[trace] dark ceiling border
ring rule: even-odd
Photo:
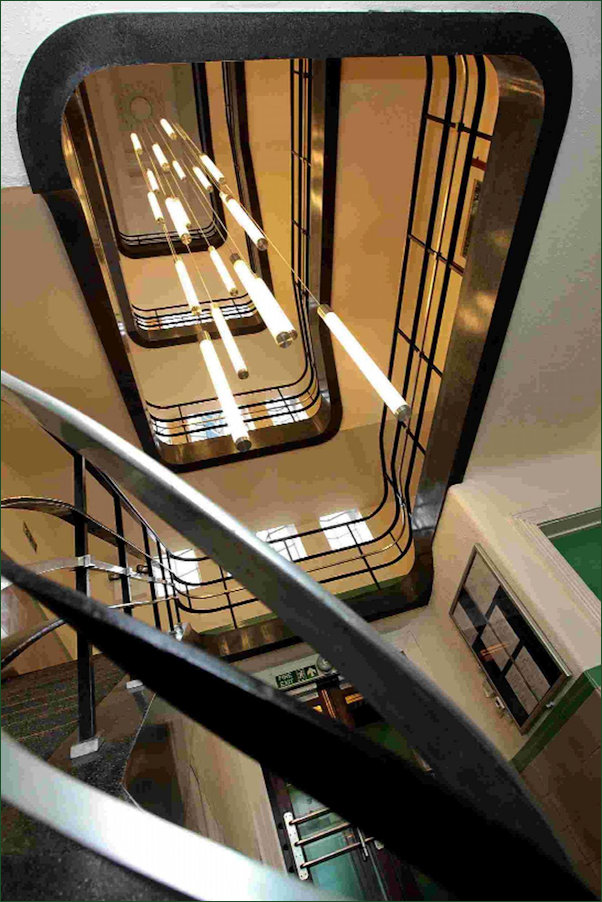
[[[96,70],[113,65],[304,57],[312,58],[370,56],[473,54],[518,55],[528,60],[540,75],[546,96],[551,98],[547,116],[559,143],[571,98],[572,70],[569,52],[561,33],[546,17],[529,13],[454,13],[436,12],[312,13],[110,13],[88,16],[70,22],[49,36],[34,53],[23,77],[18,101],[17,126],[22,155],[34,193],[68,189],[71,184],[62,154],[60,124],[66,104],[81,80]],[[540,178],[547,182],[545,171]]]
[[[444,12],[322,13],[109,13],[85,17],[69,23],[50,35],[35,52],[24,75],[18,100],[17,127],[24,162],[33,192],[51,194],[72,188],[61,145],[61,123],[65,106],[81,80],[95,70],[111,65],[305,57],[319,59],[352,56],[444,55],[461,53],[520,57],[528,61],[538,73],[545,95],[544,115],[500,290],[496,315],[489,331],[487,352],[470,405],[470,414],[449,482],[460,481],[469,458],[544,201],[568,115],[572,88],[572,67],[568,48],[559,30],[545,17],[530,13],[448,13]]]

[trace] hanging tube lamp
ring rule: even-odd
[[[183,291],[187,301],[193,313],[198,314],[200,310],[200,303],[189,274],[183,260],[178,257],[175,261],[175,268]]]
[[[238,378],[243,379],[248,378],[249,372],[245,362],[239,350],[228,324],[220,307],[216,304],[210,304],[211,314],[223,343],[233,368],[237,374]]]
[[[232,254],[231,261],[235,271],[258,311],[266,326],[279,346],[285,348],[289,346],[297,336],[297,332],[272,293],[262,279],[256,276],[247,265],[237,254]]]
[[[214,162],[204,153],[200,155],[200,160],[205,169],[220,186],[225,184],[226,179],[224,175]]]
[[[217,271],[220,277],[225,289],[232,298],[238,294],[238,289],[224,262],[218,252],[213,246],[208,246],[209,256]]]
[[[268,246],[267,239],[263,232],[255,223],[241,205],[232,195],[221,192],[220,197],[222,201],[234,218],[243,229],[259,250],[266,250]]]
[[[230,432],[233,441],[238,451],[246,451],[250,449],[251,443],[245,424],[230,387],[214,346],[208,333],[203,330],[200,347],[204,360]]]
[[[371,385],[398,421],[403,422],[409,418],[412,409],[405,400],[336,314],[331,309],[328,305],[318,305],[317,310],[318,314]]]
[[[175,140],[177,139],[178,135],[169,122],[169,121],[164,118],[160,119],[160,124],[163,129],[170,139]]]
[[[166,205],[175,229],[184,245],[189,245],[192,240],[189,230],[189,221],[186,213],[181,203],[178,199],[172,197],[168,197],[164,200]]]
[[[156,159],[159,164],[164,171],[169,171],[170,168],[169,163],[162,149],[158,143],[152,144],[152,149]]]

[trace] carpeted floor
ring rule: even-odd
[[[2,807],[2,899],[38,902],[42,900],[80,900],[88,902],[169,902],[189,898],[101,857],[3,802]],[[48,761],[77,728],[77,676],[76,661],[9,679],[2,684],[1,727],[38,756]],[[97,712],[103,742],[99,752],[65,765],[73,776],[112,795],[124,798],[121,781],[133,741],[152,695],[145,690],[131,693],[118,685],[125,675],[119,668],[101,654],[94,657]],[[63,767],[62,763],[52,760],[53,764]],[[119,721],[119,730],[112,729]]]
[[[77,663],[73,661],[18,676],[4,682],[1,691],[1,726],[14,738],[23,743],[27,749],[47,761],[59,744],[77,728]],[[94,666],[97,705],[113,689],[124,675],[120,669],[103,655],[95,655]]]

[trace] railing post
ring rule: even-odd
[[[77,631],[78,722],[78,743],[71,747],[70,756],[74,758],[97,751],[100,744],[96,731],[95,693],[94,670],[91,644],[83,633]],[[73,452],[74,472],[74,508],[86,515],[86,466],[84,456]],[[76,558],[82,557],[88,554],[88,530],[85,516],[76,516],[74,532],[74,549]],[[89,572],[87,566],[78,566],[75,570],[75,589],[89,596]]]
[[[128,564],[127,557],[127,552],[124,535],[123,514],[121,501],[117,494],[113,494],[115,522],[115,531],[118,536],[117,544],[118,552],[118,560],[120,568],[124,571],[120,576],[121,592],[123,605],[131,605],[131,592],[129,580],[127,573]],[[142,684],[140,680],[136,678],[130,678],[126,684],[126,689],[135,690],[142,688]],[[129,616],[133,617],[133,609],[125,606],[124,611]]]
[[[163,582],[164,599],[167,613],[170,631],[174,631],[174,624],[168,592],[168,586],[167,588],[165,569],[163,563],[163,558],[160,541],[156,538],[156,544],[158,555],[159,565]]]
[[[154,581],[149,582],[151,598],[153,602],[152,606],[156,629],[162,630],[159,606],[156,597],[156,590]],[[146,556],[149,576],[153,581],[153,562],[150,553],[150,546],[147,527],[144,524],[142,528],[144,548]]]
[[[122,506],[119,497],[114,496],[115,530],[118,536],[118,560],[120,568],[127,571],[127,553],[125,545]],[[123,605],[131,603],[131,593],[128,574],[123,572],[120,577],[122,600]],[[126,614],[133,616],[133,611],[131,607],[124,608]]]
[[[170,574],[170,584],[172,589],[174,602],[175,614],[178,623],[181,623],[181,615],[177,597],[179,590],[176,586],[173,576],[173,572],[171,556],[169,550],[166,546],[165,549],[167,560],[167,564]]]

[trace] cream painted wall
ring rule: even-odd
[[[460,707],[485,733],[505,757],[510,758],[520,749],[526,740],[509,720],[499,717],[492,700],[485,697],[483,690],[483,677],[477,664],[473,662],[458,631],[452,628],[447,612],[444,608],[429,605],[428,607],[387,618],[372,625],[383,638],[405,653],[411,662],[420,668],[433,682],[443,694]],[[319,649],[312,650],[306,643],[255,657],[239,663],[238,667],[274,686],[276,674],[314,663]]]
[[[8,372],[44,388],[64,401],[86,412],[130,441],[137,442],[134,429],[118,390],[95,328],[51,216],[43,200],[26,188],[11,188],[2,190],[2,291],[3,295],[2,366]]]

